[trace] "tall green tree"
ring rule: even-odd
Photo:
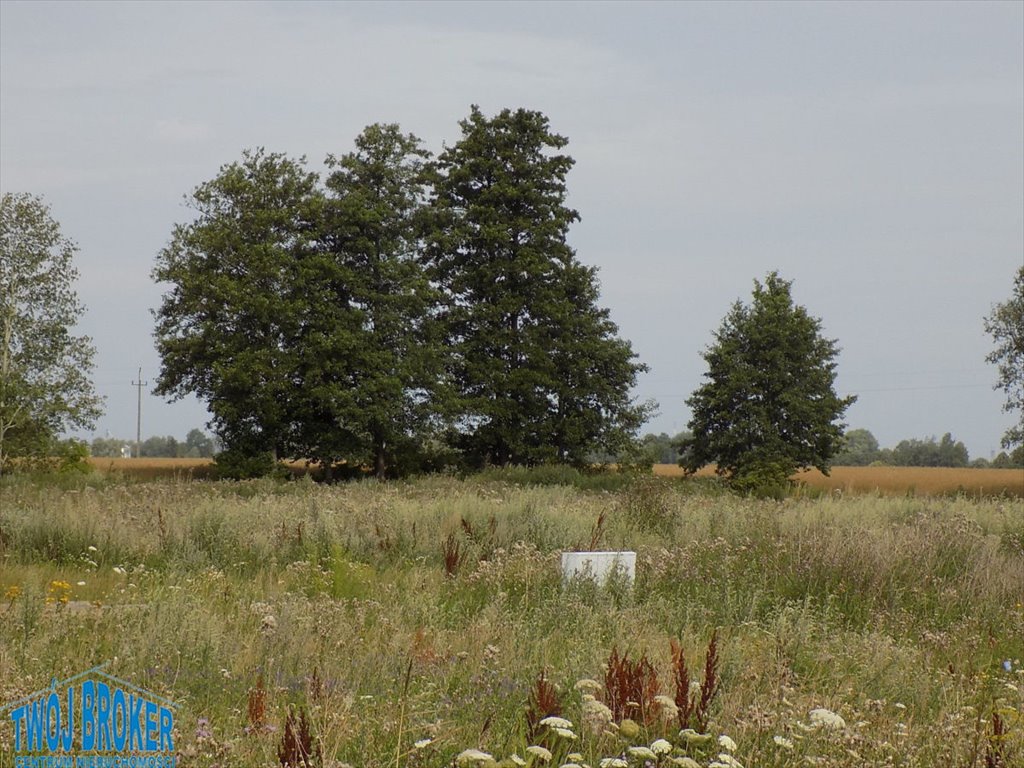
[[[841,466],[867,466],[880,458],[878,439],[867,429],[853,429],[845,432],[840,451],[835,455],[833,464]]]
[[[855,397],[838,398],[834,390],[838,344],[821,336],[821,322],[792,300],[791,284],[772,271],[763,284],[756,280],[751,305],[735,302],[703,356],[708,366],[704,382],[687,401],[693,413],[689,426],[694,435],[686,447],[685,467],[692,472],[707,464],[716,463],[718,473],[730,475],[741,486],[777,485],[783,483],[796,469],[814,467],[827,474],[831,459],[842,447],[843,426],[839,421]]]
[[[355,141],[356,150],[338,158],[328,157],[327,195],[320,233],[321,250],[306,266],[307,300],[316,307],[299,340],[303,390],[306,397],[300,419],[305,455],[329,465],[342,458],[352,463],[370,464],[382,479],[402,456],[408,456],[425,437],[440,396],[437,384],[440,373],[440,353],[431,315],[436,297],[417,259],[420,250],[425,189],[425,164],[430,158],[415,136],[402,133],[396,124],[377,124],[367,127]]]
[[[0,200],[0,473],[8,466],[13,457],[47,457],[61,432],[71,428],[90,428],[101,413],[101,399],[95,394],[90,376],[93,366],[94,349],[89,338],[71,333],[83,310],[74,289],[77,273],[71,261],[78,247],[63,234],[43,200],[33,195],[5,193]]]
[[[244,152],[242,160],[222,167],[216,178],[197,187],[187,201],[196,214],[194,221],[176,226],[168,245],[159,253],[153,279],[171,285],[156,314],[156,339],[162,362],[156,392],[177,399],[191,392],[206,402],[212,415],[212,426],[228,455],[289,457],[297,444],[294,401],[300,389],[296,343],[306,323],[317,322],[314,306],[308,300],[304,266],[315,252],[322,205],[317,176],[305,170],[303,161],[260,150]]]
[[[630,390],[644,366],[636,361],[629,342],[619,338],[606,310],[598,306],[596,269],[580,264],[565,238],[578,213],[566,205],[566,177],[574,160],[561,152],[568,140],[550,130],[548,118],[536,111],[507,109],[489,119],[474,105],[468,118],[460,122],[462,138],[438,157],[431,210],[432,228],[426,259],[431,277],[446,295],[442,316],[447,334],[451,378],[461,400],[457,441],[472,462],[500,464],[534,464],[550,461],[584,462],[592,452],[617,453],[643,423],[649,409],[630,400]]]
[[[1002,440],[1002,446],[1007,449],[1024,445],[1024,265],[1016,273],[1011,297],[1006,301],[995,306],[985,321],[985,329],[992,337],[996,347],[985,359],[998,367],[998,379],[996,388],[1005,391],[1006,401],[1002,409],[1008,413],[1018,412],[1018,423],[1007,430]]]

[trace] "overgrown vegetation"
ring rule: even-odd
[[[614,755],[637,767],[653,744],[707,767],[722,751],[719,734],[736,742],[731,757],[745,766],[804,766],[810,757],[832,766],[1018,764],[1022,758],[1024,562],[1018,500],[859,496],[770,500],[696,493],[679,480],[609,491],[437,477],[401,484],[296,482],[39,484],[14,476],[0,486],[0,701],[10,701],[103,661],[115,674],[177,702],[181,765],[296,763],[442,767],[470,748],[502,758],[534,746],[593,765]],[[600,548],[637,551],[637,579],[629,588],[563,587],[558,565],[560,551],[591,547],[597,538]],[[606,718],[615,686],[606,678],[614,655],[639,666],[640,711],[617,721]],[[557,706],[578,739],[565,744],[544,720]],[[444,542],[457,542],[459,566],[448,569]],[[0,744],[11,745],[11,724],[0,722]],[[679,734],[685,706],[689,733]],[[637,525],[643,513],[659,525]]]

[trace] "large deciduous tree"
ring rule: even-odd
[[[95,395],[90,377],[94,351],[90,338],[71,333],[83,310],[72,285],[78,276],[71,262],[77,246],[63,234],[43,200],[33,195],[5,193],[0,201],[0,472],[16,457],[46,457],[63,430],[91,427],[100,414],[101,399]]]
[[[1008,413],[1019,412],[1019,422],[1007,430],[1002,440],[1003,447],[1007,449],[1024,445],[1024,266],[1016,274],[1011,297],[1006,301],[995,306],[985,321],[985,329],[992,337],[996,347],[986,358],[988,362],[997,365],[999,378],[995,388],[1005,391],[1006,401],[1002,409]]]
[[[294,402],[301,382],[295,344],[307,324],[317,322],[304,269],[316,251],[322,200],[315,174],[306,171],[302,161],[258,150],[245,152],[242,161],[223,166],[216,178],[197,187],[187,201],[198,217],[190,223],[176,226],[169,244],[159,254],[153,277],[171,286],[156,314],[156,339],[162,362],[156,392],[177,398],[192,392],[209,405],[214,429],[229,456],[291,456],[297,443]]]
[[[706,382],[686,401],[693,413],[689,426],[693,433],[683,465],[691,472],[713,462],[720,474],[727,474],[742,487],[782,485],[795,469],[815,467],[827,474],[831,458],[841,449],[843,432],[841,417],[856,397],[840,398],[834,390],[838,344],[821,336],[821,322],[792,300],[791,284],[772,271],[763,283],[756,281],[751,305],[735,302],[703,356],[707,363]]]
[[[476,106],[461,124],[462,138],[438,157],[432,206],[432,229],[426,259],[432,279],[446,293],[443,314],[449,348],[450,375],[460,398],[461,414],[457,440],[472,462],[500,464],[535,464],[548,461],[584,462],[593,451],[615,451],[636,433],[648,410],[630,400],[630,390],[644,366],[636,362],[629,343],[619,338],[606,310],[599,307],[596,271],[579,263],[565,236],[579,214],[567,206],[565,180],[574,160],[561,152],[568,140],[552,132],[546,117],[532,110],[506,110],[489,120]]]
[[[356,150],[339,158],[328,157],[327,196],[320,232],[321,248],[307,268],[307,298],[316,308],[299,341],[304,402],[300,417],[306,457],[330,464],[339,459],[372,465],[377,476],[383,478],[401,455],[408,455],[425,433],[438,402],[437,384],[441,361],[431,319],[435,295],[417,259],[420,249],[425,188],[424,169],[429,156],[415,136],[403,134],[396,124],[368,126],[356,140]]]

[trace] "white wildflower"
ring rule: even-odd
[[[582,721],[584,729],[588,732],[594,735],[600,735],[606,727],[613,723],[613,715],[610,709],[603,703],[594,699],[588,699],[583,702],[582,711]]]
[[[512,763],[518,766],[526,766],[527,762],[517,754],[513,753],[509,758]]]
[[[477,749],[466,749],[457,756],[455,761],[458,766],[468,766],[477,765],[493,761],[492,755]]]
[[[700,734],[691,728],[687,728],[680,731],[679,737],[684,740],[689,744],[697,745],[698,746],[707,744],[713,740],[713,736],[710,734]]]
[[[526,753],[534,756],[543,762],[549,762],[552,757],[552,753],[544,747],[536,745],[531,745],[526,748]]]
[[[723,734],[718,737],[718,744],[726,750],[733,752],[737,749],[737,745],[735,741],[727,735]]]
[[[273,634],[277,628],[277,619],[272,615],[267,615],[262,618],[260,631],[265,635]]]
[[[584,693],[589,693],[593,694],[596,693],[602,689],[602,684],[593,679],[585,678],[575,682],[575,689]]]
[[[567,728],[558,727],[553,729],[556,735],[560,737],[571,741],[577,738],[576,734],[571,730]]]
[[[844,729],[846,725],[845,721],[841,716],[836,713],[824,708],[817,708],[809,712],[809,718],[812,726],[817,728],[840,729]]]
[[[567,719],[555,716],[549,716],[542,719],[539,724],[552,728],[557,728],[570,729],[573,727],[573,723]]]
[[[782,747],[786,749],[793,749],[794,745],[793,741],[783,736],[779,735],[776,735],[772,738],[775,744]]]
[[[603,758],[599,764],[600,768],[628,768],[628,764],[626,760],[619,758]]]
[[[429,738],[425,738],[419,740],[414,743],[414,748],[418,750],[425,748],[433,743],[433,739]]]
[[[679,768],[701,768],[700,764],[690,757],[683,757],[676,757],[671,759],[671,763]]]
[[[627,751],[631,756],[639,758],[657,760],[657,754],[649,748],[644,746],[630,746]]]
[[[731,755],[725,751],[717,755],[717,761],[728,768],[743,768],[743,765]]]
[[[94,545],[89,545],[86,549],[90,552],[96,552],[98,551],[97,547],[93,546]]]
[[[664,739],[656,739],[650,746],[651,751],[658,755],[663,754],[669,754],[672,750],[672,744]]]
[[[678,707],[675,702],[671,697],[662,694],[655,696],[654,701],[658,709],[658,713],[662,720],[667,722],[675,720],[678,716]]]

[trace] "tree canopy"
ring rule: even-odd
[[[175,227],[170,243],[160,252],[152,277],[171,286],[156,313],[157,347],[163,361],[155,392],[177,399],[191,392],[208,403],[215,432],[227,448],[248,454],[291,455],[297,440],[292,405],[298,392],[296,343],[311,315],[310,286],[303,269],[315,252],[313,245],[322,206],[316,175],[305,171],[302,161],[260,150],[244,152],[242,161],[223,166],[215,179],[198,186],[187,201],[197,214],[196,221]]]
[[[791,283],[771,272],[763,283],[756,281],[750,305],[737,301],[728,313],[703,356],[708,366],[704,382],[687,401],[693,413],[688,426],[694,435],[685,445],[684,466],[691,472],[713,462],[720,474],[728,474],[740,485],[782,484],[796,469],[814,467],[827,474],[831,459],[842,447],[843,426],[839,421],[855,397],[840,398],[834,391],[838,343],[821,336],[821,322],[792,300]]]
[[[403,134],[397,124],[368,126],[356,140],[356,150],[339,158],[328,157],[327,197],[320,229],[319,272],[307,280],[312,295],[317,297],[318,308],[304,338],[299,341],[303,365],[303,390],[314,407],[300,419],[303,433],[312,435],[305,445],[305,456],[330,462],[342,459],[371,465],[379,478],[427,432],[439,404],[439,348],[430,313],[436,296],[418,262],[423,224],[426,164],[430,157],[413,134]],[[328,431],[321,427],[326,422],[335,426]]]
[[[48,457],[64,429],[91,427],[100,414],[101,400],[94,392],[90,376],[93,365],[94,349],[89,338],[72,334],[82,309],[73,286],[78,274],[72,262],[77,246],[63,234],[43,200],[33,195],[5,193],[0,200],[0,472],[15,458]]]
[[[368,126],[348,154],[328,157],[325,179],[306,170],[302,161],[257,149],[194,190],[188,201],[198,218],[176,227],[153,272],[155,278],[172,286],[157,312],[157,344],[163,360],[157,392],[177,398],[191,391],[209,404],[213,428],[225,449],[217,459],[244,474],[267,468],[242,464],[255,455],[312,459],[328,468],[340,462],[374,468],[378,476],[423,461],[427,447],[455,447],[470,464],[535,464],[550,461],[584,463],[594,452],[616,453],[634,437],[650,406],[633,404],[629,391],[643,367],[599,303],[596,269],[582,265],[564,238],[577,213],[565,206],[565,176],[573,160],[559,151],[566,142],[539,112],[506,110],[489,120],[476,107],[462,125],[463,138],[434,161],[415,137],[393,124]]]
[[[846,431],[843,437],[840,451],[834,456],[833,463],[840,466],[866,466],[880,459],[879,444],[874,435],[867,429],[860,428]]]
[[[1007,449],[1024,445],[1024,265],[1016,273],[1012,294],[1008,300],[995,306],[985,321],[985,329],[992,337],[996,347],[985,359],[998,367],[998,379],[996,388],[1005,391],[1006,399],[1003,410],[1008,413],[1018,412],[1018,423],[1007,430],[1002,440],[1002,446]]]
[[[566,203],[566,177],[574,160],[561,152],[568,140],[551,131],[547,118],[537,111],[507,109],[488,119],[476,106],[461,124],[462,138],[438,157],[431,210],[432,228],[425,260],[431,277],[445,291],[442,312],[449,349],[449,371],[459,399],[458,443],[476,464],[535,464],[550,461],[583,463],[594,450],[614,451],[639,428],[650,409],[630,401],[630,389],[645,366],[636,362],[630,344],[620,338],[607,310],[598,306],[596,270],[580,263],[565,239],[571,224],[580,218]]]

